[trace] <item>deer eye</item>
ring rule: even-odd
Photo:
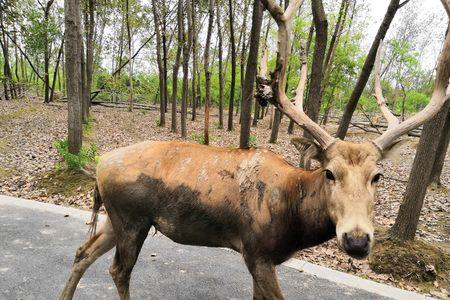
[[[380,173],[378,173],[373,177],[372,182],[373,183],[378,183],[380,180],[382,176],[382,174]]]
[[[326,169],[328,170],[325,170],[325,175],[327,179],[332,180],[333,180],[334,182],[335,178],[333,174],[330,170]]]

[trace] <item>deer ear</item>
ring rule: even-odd
[[[390,160],[394,162],[398,162],[400,159],[400,155],[402,148],[403,148],[411,141],[407,138],[396,141],[393,144],[383,151],[383,153],[382,160],[386,159]]]
[[[319,145],[314,141],[313,140],[302,137],[296,137],[291,139],[291,142],[300,153],[301,156],[305,159],[315,159],[321,161],[323,151]]]

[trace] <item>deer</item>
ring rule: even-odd
[[[293,15],[303,0],[292,0],[285,11],[273,0],[261,0],[278,25],[278,43],[277,64],[271,79],[258,78],[257,95],[261,103],[270,102],[311,135],[313,139],[297,138],[292,142],[304,155],[321,163],[315,170],[305,170],[292,165],[276,154],[266,149],[241,149],[221,148],[176,141],[147,141],[111,151],[101,156],[97,166],[90,237],[77,251],[69,277],[58,299],[72,299],[79,281],[88,267],[99,257],[115,247],[115,256],[109,270],[121,300],[130,299],[130,277],[142,246],[152,227],[173,241],[182,244],[230,248],[241,254],[253,280],[253,299],[283,299],[276,273],[276,266],[290,258],[297,251],[320,244],[335,237],[340,248],[351,257],[362,259],[369,255],[374,242],[374,205],[378,183],[383,176],[377,164],[400,146],[399,138],[432,118],[449,99],[447,87],[450,74],[450,35],[447,31],[443,49],[440,55],[436,76],[436,83],[429,104],[420,112],[401,123],[389,109],[382,95],[379,80],[380,47],[377,55],[376,90],[377,101],[389,125],[385,132],[371,141],[357,143],[336,139],[308,117],[303,110],[299,93],[293,101],[285,94],[286,69],[290,48],[290,38]],[[103,203],[107,214],[105,222],[96,230],[97,216]],[[450,12],[447,1],[443,1],[446,11]]]

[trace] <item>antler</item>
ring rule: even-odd
[[[412,117],[401,123],[396,120],[396,124],[393,123],[393,118],[396,118],[392,114],[386,107],[384,98],[377,96],[377,100],[384,115],[388,119],[389,127],[384,133],[372,142],[382,151],[386,150],[397,138],[407,133],[413,129],[423,124],[432,118],[442,107],[450,97],[450,89],[447,89],[449,85],[450,71],[450,31],[447,30],[443,48],[438,61],[438,65],[436,73],[435,86],[429,103],[424,109]],[[442,3],[450,19],[450,0],[441,0]],[[377,88],[381,94],[381,87],[377,87],[377,80],[379,82],[379,76],[376,74],[375,78],[376,82],[375,87],[377,95]],[[377,56],[379,66],[379,57],[380,53]]]
[[[302,42],[300,46],[301,58],[301,62],[300,77],[298,85],[295,92],[294,103],[297,108],[302,111],[303,111],[303,99],[307,78],[307,61],[306,48],[305,46]]]
[[[261,0],[266,9],[268,10],[278,25],[278,42],[277,65],[271,82],[264,78],[259,77],[258,80],[262,86],[263,96],[258,95],[259,98],[267,99],[273,104],[282,112],[288,116],[301,127],[312,135],[323,149],[327,148],[336,140],[317,124],[308,117],[302,108],[303,97],[297,92],[295,100],[297,105],[292,104],[285,92],[286,78],[286,71],[288,59],[290,52],[290,40],[292,21],[295,11],[297,11],[303,0],[291,0],[285,12],[274,0]],[[273,95],[268,95],[264,88],[268,84],[272,84]]]
[[[382,92],[380,76],[381,62],[382,49],[382,45],[383,41],[381,39],[377,52],[375,62],[375,72],[374,76],[375,84],[375,96],[379,107],[383,115],[388,123],[388,130],[393,127],[399,124],[399,120],[389,109],[383,96]]]

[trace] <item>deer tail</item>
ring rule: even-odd
[[[100,194],[97,183],[95,186],[94,193],[94,197],[93,195],[94,200],[91,218],[90,222],[88,224],[90,225],[88,233],[89,237],[91,238],[95,235],[97,227],[98,217],[99,211],[102,204],[103,203]]]

